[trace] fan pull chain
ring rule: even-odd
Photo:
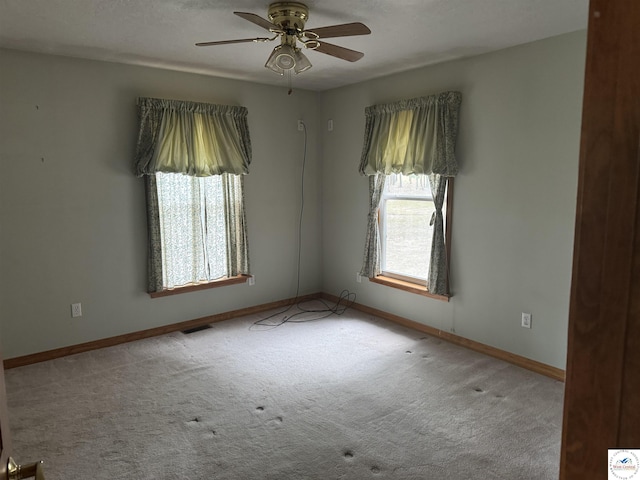
[[[288,69],[287,72],[288,80],[287,78],[288,91],[288,95],[290,95],[292,94],[292,90],[291,73],[291,69]]]

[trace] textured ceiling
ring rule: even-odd
[[[0,46],[14,49],[166,68],[284,86],[286,79],[264,68],[264,63],[277,42],[237,44],[211,47],[194,47],[196,42],[267,36],[267,31],[233,14],[234,11],[252,12],[266,18],[269,1],[251,0],[0,0]],[[365,57],[353,64],[312,50],[305,52],[313,65],[312,69],[292,77],[295,88],[324,90],[426,65],[478,54],[586,28],[589,0],[307,0],[310,12],[307,28],[351,22],[362,22],[371,28],[372,35],[330,39],[330,43],[365,52]]]

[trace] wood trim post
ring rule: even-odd
[[[570,304],[568,356],[560,470],[561,480],[584,480],[607,479],[609,448],[640,448],[640,138],[640,0],[591,0],[590,9],[578,189],[573,272]]]

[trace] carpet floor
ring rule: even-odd
[[[5,371],[15,457],[22,461],[44,459],[47,480],[141,479],[146,480],[272,479],[525,480],[557,479],[562,415],[563,383],[351,309],[342,315],[301,323],[286,323],[276,328],[254,327],[254,322],[266,315],[254,315],[214,324],[208,329],[188,334],[175,333]]]

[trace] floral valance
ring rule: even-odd
[[[237,174],[248,174],[251,160],[251,146],[247,118],[248,112],[246,107],[221,105],[152,98],[139,98],[137,103],[140,125],[135,163],[135,169],[138,176],[160,173],[181,173],[193,176],[208,176],[226,173]]]
[[[458,168],[455,156],[455,145],[458,127],[458,114],[462,95],[458,92],[450,91],[434,95],[391,103],[370,106],[365,109],[366,122],[364,143],[359,171],[365,175],[400,173],[405,174],[437,174],[451,178],[457,174]]]

